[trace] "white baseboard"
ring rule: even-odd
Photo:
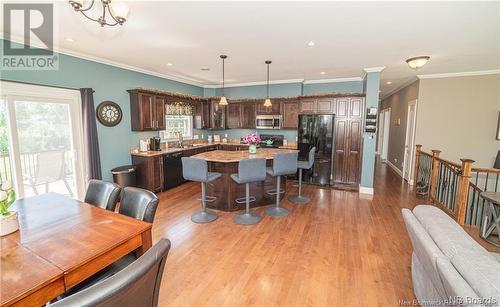
[[[360,185],[359,188],[359,192],[360,194],[364,194],[373,195],[374,193],[374,189],[370,187],[364,187]]]
[[[401,170],[400,170],[393,164],[388,160],[385,160],[386,164],[390,166],[401,178],[403,178],[403,174]]]

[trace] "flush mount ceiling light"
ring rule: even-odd
[[[386,84],[389,85],[393,83],[391,81],[387,81]]]
[[[167,63],[167,66],[173,66],[173,64],[171,63]]]
[[[124,2],[118,1],[113,1],[113,5],[111,0],[99,0],[101,1],[92,0],[88,6],[84,8],[83,6],[84,0],[70,0],[69,2],[70,4],[76,12],[79,12],[88,19],[99,23],[103,28],[105,25],[110,26],[121,25],[125,22],[129,12],[129,8]],[[96,3],[96,10],[102,11],[101,15],[97,18],[88,15],[89,11],[94,7],[95,2],[100,2],[100,8]],[[109,15],[110,21],[106,20],[107,15]]]
[[[66,36],[65,41],[73,43],[71,42],[75,42],[74,39],[70,38],[71,37],[67,37]]]
[[[315,45],[314,41],[310,41],[306,44],[310,47],[313,47]]]
[[[220,57],[222,60],[222,96],[220,100],[219,105],[224,105],[222,106],[228,105],[228,103],[224,93],[225,85],[224,81],[225,79],[225,59],[227,59],[227,55],[220,55]]]
[[[269,97],[269,89],[270,71],[270,63],[271,65],[272,61],[268,60],[264,62],[267,66],[267,88],[266,86],[267,91],[266,100],[265,98],[264,105],[266,107],[271,107],[272,105],[272,103]]]
[[[325,75],[327,73],[323,71],[319,73],[322,75]]]
[[[429,61],[430,57],[428,56],[420,56],[416,57],[413,57],[406,60],[406,62],[410,68],[415,69],[415,70],[420,68],[422,67]]]

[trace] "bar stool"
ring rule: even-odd
[[[245,183],[246,193],[244,198],[238,198],[234,201],[239,204],[246,203],[246,210],[233,218],[237,224],[250,225],[260,222],[261,216],[254,212],[250,212],[250,202],[256,201],[254,196],[250,196],[250,183],[253,182],[264,181],[266,178],[266,159],[257,158],[253,159],[247,159],[239,161],[237,174],[231,174],[232,180],[239,184]]]
[[[266,208],[265,211],[267,214],[275,217],[279,217],[288,216],[289,210],[285,208],[280,207],[280,194],[285,193],[285,190],[281,190],[280,186],[281,184],[281,176],[286,175],[295,174],[297,171],[297,164],[298,152],[293,153],[286,153],[278,154],[274,155],[273,160],[273,167],[267,169],[267,173],[272,176],[277,178],[277,187],[275,191],[268,191],[268,195],[276,195],[276,203],[271,207]]]
[[[208,223],[213,221],[217,219],[219,214],[206,208],[206,203],[215,201],[216,197],[206,195],[206,183],[213,181],[221,177],[221,173],[212,172],[208,172],[208,168],[207,161],[199,159],[188,157],[181,157],[182,162],[183,174],[184,179],[194,181],[201,182],[201,196],[202,210],[193,214],[190,219],[195,223]]]
[[[298,195],[294,195],[289,197],[288,200],[293,203],[296,204],[306,204],[310,202],[310,198],[301,194],[302,188],[302,173],[303,169],[309,169],[313,166],[314,162],[316,148],[312,147],[309,152],[308,159],[307,161],[298,161],[297,166],[299,169],[298,190]]]

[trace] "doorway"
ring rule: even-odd
[[[388,155],[389,138],[390,126],[390,116],[391,110],[392,109],[388,108],[386,109],[381,111],[380,114],[380,118],[379,122],[380,126],[379,133],[379,147],[380,157],[383,162],[387,161]]]
[[[405,148],[403,168],[403,176],[406,181],[411,185],[413,185],[413,167],[415,152],[415,135],[416,125],[417,103],[417,99],[409,102],[408,101],[407,121],[406,133]]]
[[[2,181],[12,181],[18,197],[23,198],[49,192],[54,192],[82,199],[85,187],[82,143],[83,137],[80,91],[1,81],[2,93],[0,100],[1,115],[0,120],[0,176]]]

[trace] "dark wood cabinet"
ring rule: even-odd
[[[333,97],[329,97],[307,98],[300,98],[299,112],[305,114],[334,114],[336,111],[335,100]]]
[[[152,94],[139,92],[133,90],[129,91],[130,96],[131,126],[133,131],[144,131],[165,130],[165,98],[161,96],[157,96]]]
[[[137,186],[144,189],[149,190],[156,193],[163,191],[163,182],[164,178],[163,169],[163,156],[161,155],[145,157],[141,156],[132,155],[132,164],[136,166]]]
[[[364,97],[343,97],[335,99],[335,131],[334,152],[333,161],[334,165],[333,182],[334,186],[339,187],[353,189],[357,189],[360,182],[363,127],[364,101]]]
[[[242,127],[242,104],[240,103],[229,103],[227,107],[227,128],[232,129],[237,129]]]
[[[250,129],[251,129],[255,128],[256,120],[255,115],[256,117],[256,104],[253,102],[242,102],[241,105],[241,111],[242,115],[241,120],[241,128]]]
[[[256,114],[259,115],[280,115],[281,113],[281,102],[277,99],[273,100],[275,101],[271,100],[273,105],[271,107],[267,107],[262,104],[264,104],[264,100],[261,101],[256,103]]]
[[[283,101],[282,106],[282,117],[283,119],[282,124],[282,128],[287,129],[294,129],[298,128],[298,120],[299,108],[299,104],[298,100],[292,100],[288,101]]]

